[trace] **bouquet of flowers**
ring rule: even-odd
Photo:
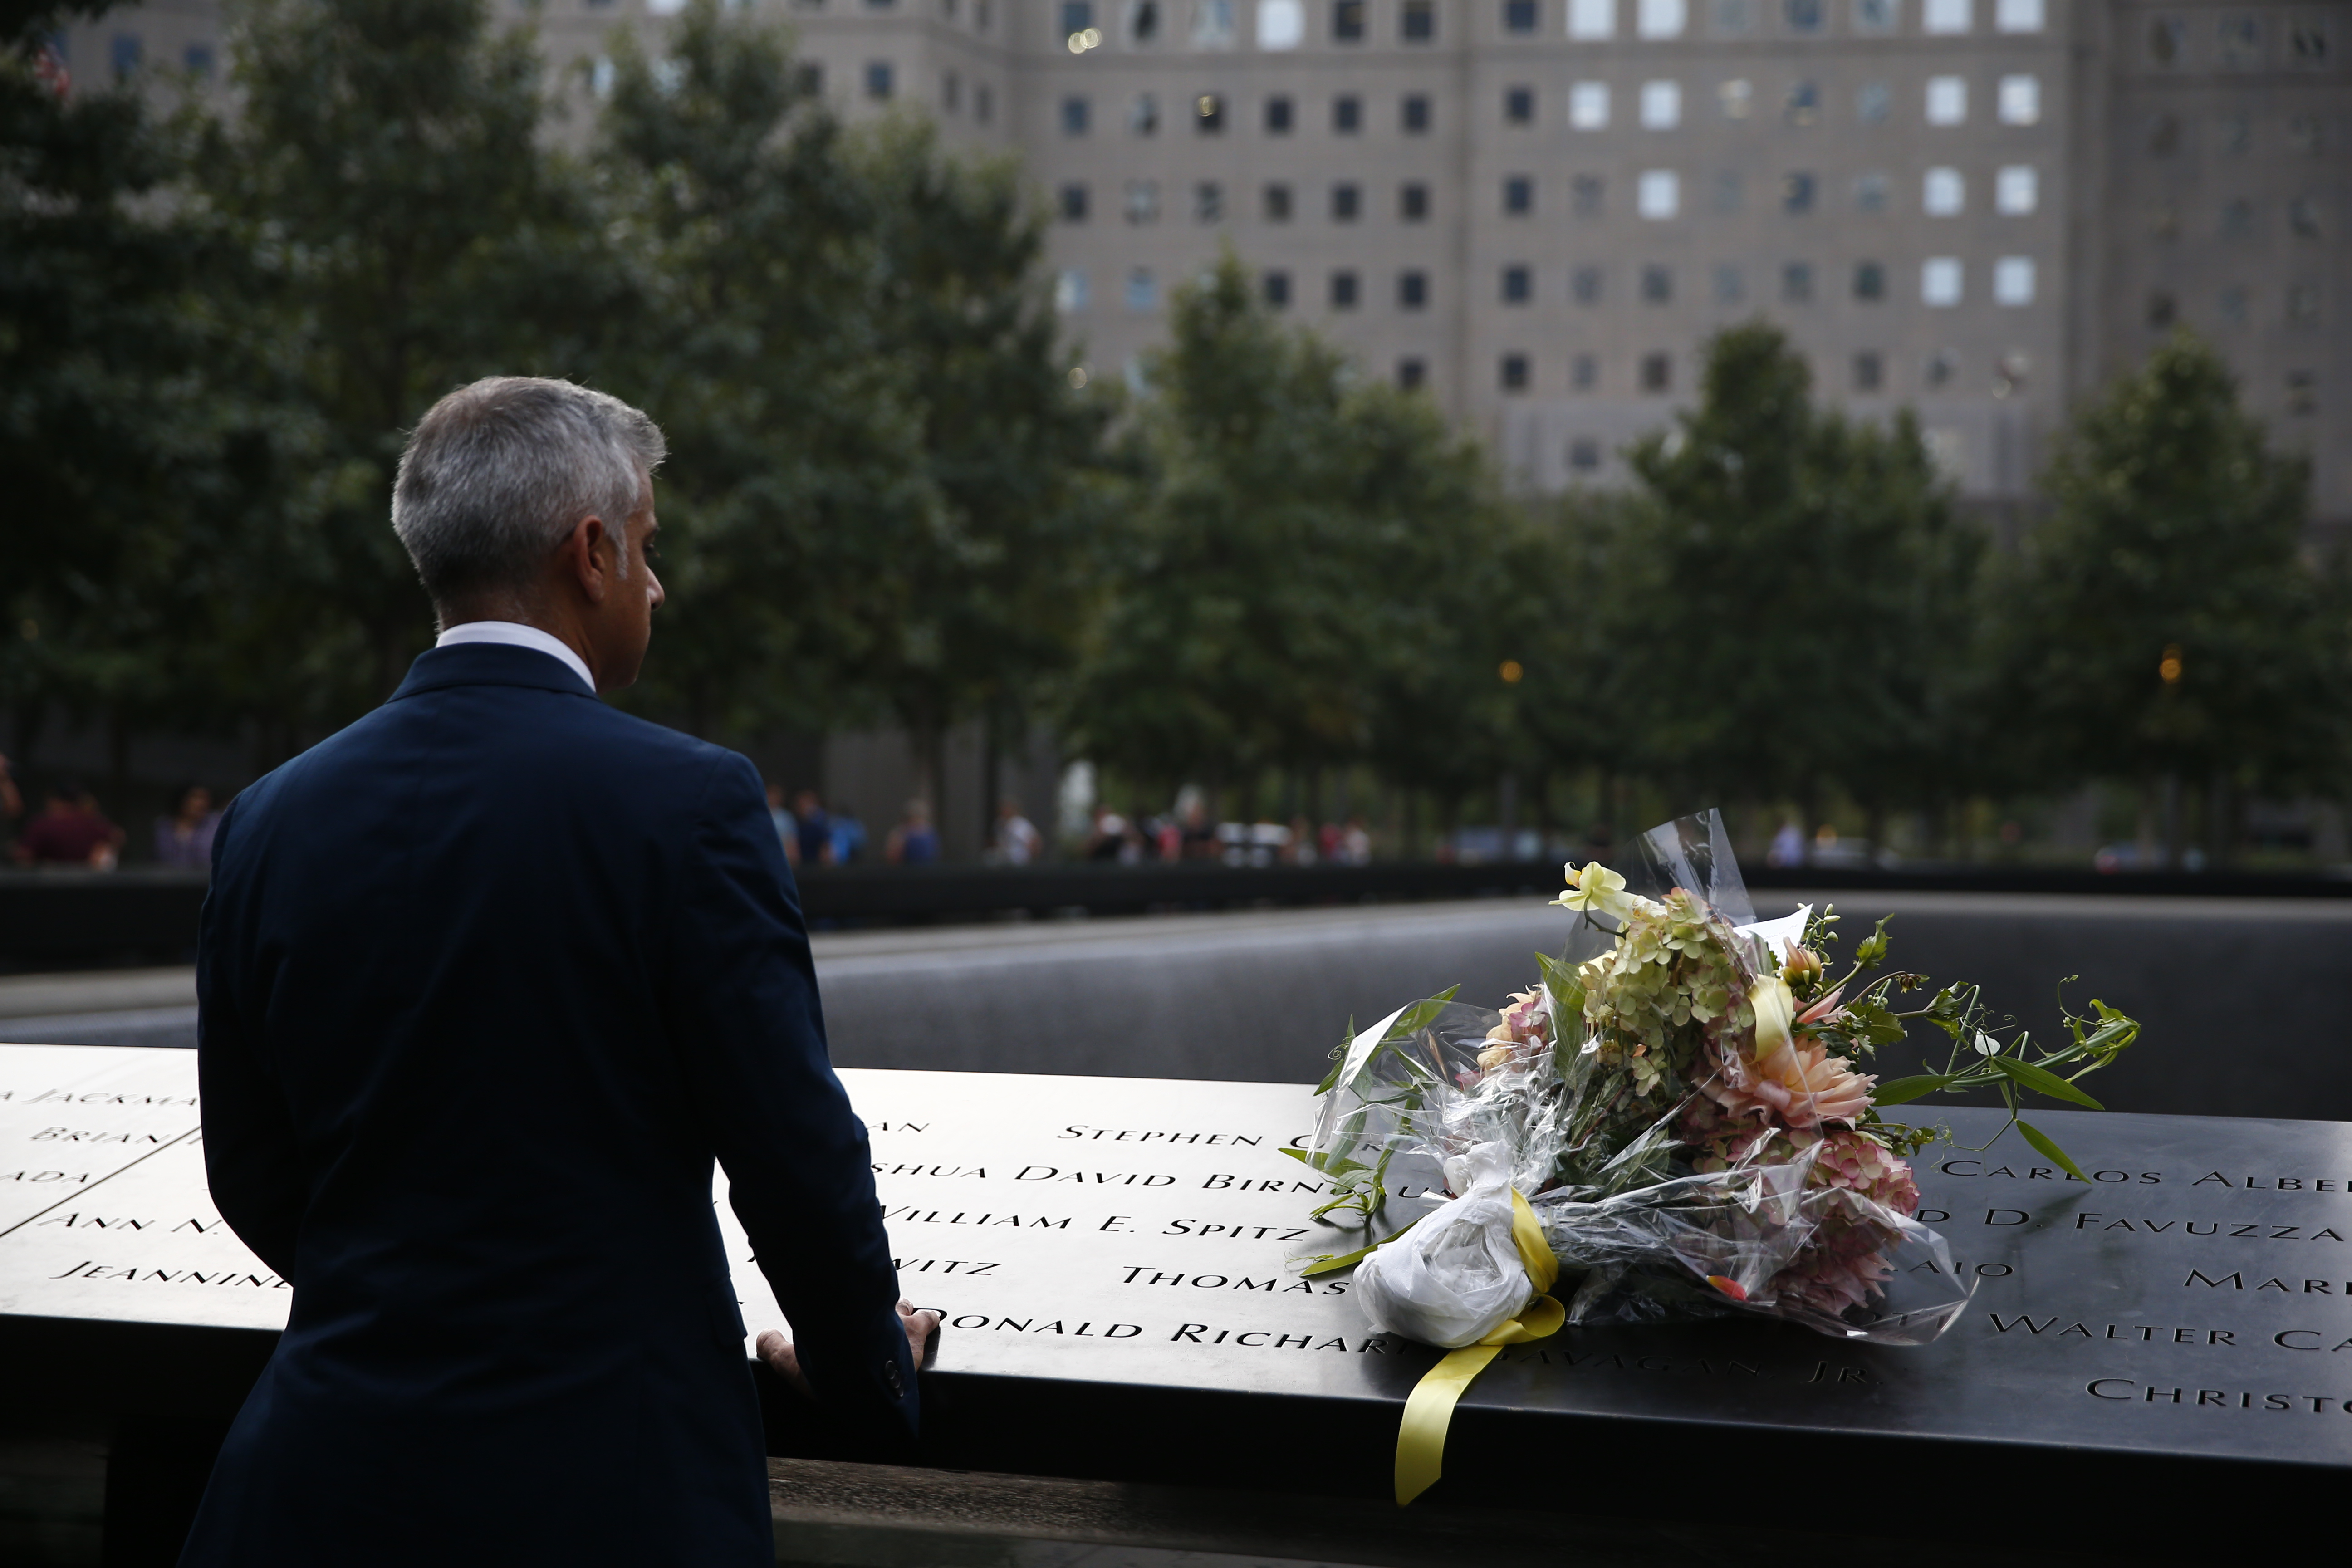
[[[1373,1327],[1451,1351],[1409,1399],[1397,1455],[1400,1504],[1436,1480],[1454,1402],[1501,1349],[1574,1326],[1744,1313],[1782,1318],[1846,1340],[1918,1345],[1943,1332],[1968,1301],[1942,1238],[1913,1217],[1919,1200],[1906,1157],[1944,1133],[1885,1121],[1881,1109],[1937,1092],[1995,1088],[2023,1138],[2069,1173],[2082,1174],[2056,1143],[2017,1115],[2021,1092],[2099,1110],[2076,1080],[2110,1062],[2137,1037],[2137,1022],[2101,1003],[2063,1017],[2064,1038],[2049,1047],[1985,1010],[1973,985],[1934,988],[1919,974],[1885,969],[1886,921],[1857,945],[1846,973],[1832,978],[1833,910],[1756,922],[1717,813],[1654,828],[1638,842],[1642,868],[1662,892],[1644,898],[1608,866],[1570,866],[1559,904],[1581,917],[1566,954],[1498,1015],[1454,1002],[1453,991],[1412,1005],[1346,1041],[1323,1085],[1311,1147],[1292,1152],[1334,1184],[1317,1217],[1352,1210],[1369,1232],[1384,1209],[1390,1166],[1400,1158],[1434,1163],[1451,1199],[1365,1248],[1310,1261],[1309,1274],[1355,1267],[1356,1294]],[[1917,1021],[1942,1032],[1950,1046],[1942,1070],[1883,1084],[1859,1068]]]

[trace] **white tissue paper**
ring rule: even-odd
[[[1449,1350],[1476,1343],[1525,1310],[1537,1294],[1514,1241],[1509,1156],[1502,1143],[1486,1142],[1444,1162],[1449,1186],[1461,1194],[1426,1215],[1409,1232],[1367,1257],[1355,1269],[1355,1290],[1368,1321],[1376,1329]]]

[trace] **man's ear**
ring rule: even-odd
[[[583,595],[593,604],[601,605],[608,593],[618,564],[617,557],[606,559],[617,543],[600,518],[592,514],[581,520],[565,541],[562,553]]]

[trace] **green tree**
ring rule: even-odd
[[[1268,770],[1307,771],[1375,758],[1400,778],[1449,791],[1491,774],[1502,617],[1488,577],[1500,511],[1476,448],[1456,438],[1427,401],[1365,382],[1339,353],[1307,331],[1282,327],[1255,300],[1249,277],[1230,254],[1209,278],[1174,297],[1169,346],[1150,365],[1150,395],[1135,416],[1149,478],[1069,704],[1073,739],[1087,754],[1137,779],[1169,784],[1196,777],[1215,788],[1253,784]]]
[[[2053,777],[2203,787],[2218,849],[2227,849],[2232,798],[2250,789],[2333,782],[2346,736],[2347,667],[2343,606],[2303,555],[2302,531],[2308,517],[2308,468],[2301,458],[2272,451],[2258,423],[2242,411],[2228,369],[2211,349],[2184,331],[2078,413],[2046,476],[2052,515],[2030,534],[2007,586],[2003,635],[2007,709]]]
[[[1819,411],[1811,401],[1809,369],[1777,329],[1759,323],[1727,330],[1709,343],[1700,405],[1629,454],[1644,496],[1621,535],[1604,590],[1595,595],[1619,652],[1605,703],[1617,752],[1685,798],[1801,799],[1812,816],[1823,786],[1840,784],[1875,814],[1929,787],[1958,752],[1954,693],[1964,688],[1978,542],[1958,524],[1908,414],[1882,428]]]
[[[285,452],[303,447],[305,422],[280,398],[240,312],[252,298],[253,274],[232,234],[185,186],[202,121],[144,81],[68,92],[47,38],[64,15],[102,11],[103,5],[13,7],[0,43],[0,163],[12,191],[0,211],[0,483],[11,497],[0,534],[10,566],[0,658],[0,697],[17,721],[14,746],[33,745],[47,715],[100,722],[112,733],[119,775],[126,739],[137,727],[225,725],[237,717],[234,662],[220,632],[256,519],[267,530]]]
[[[324,446],[296,503],[277,573],[249,621],[255,647],[276,649],[276,662],[256,668],[268,709],[313,725],[337,722],[383,699],[432,634],[429,614],[385,515],[394,469],[407,427],[442,393],[489,373],[590,375],[631,296],[603,247],[578,171],[544,145],[543,64],[525,29],[491,30],[486,0],[239,0],[230,39],[238,109],[202,160],[211,199],[237,226],[268,284],[264,310],[244,325],[285,343],[304,403],[318,413]]]

